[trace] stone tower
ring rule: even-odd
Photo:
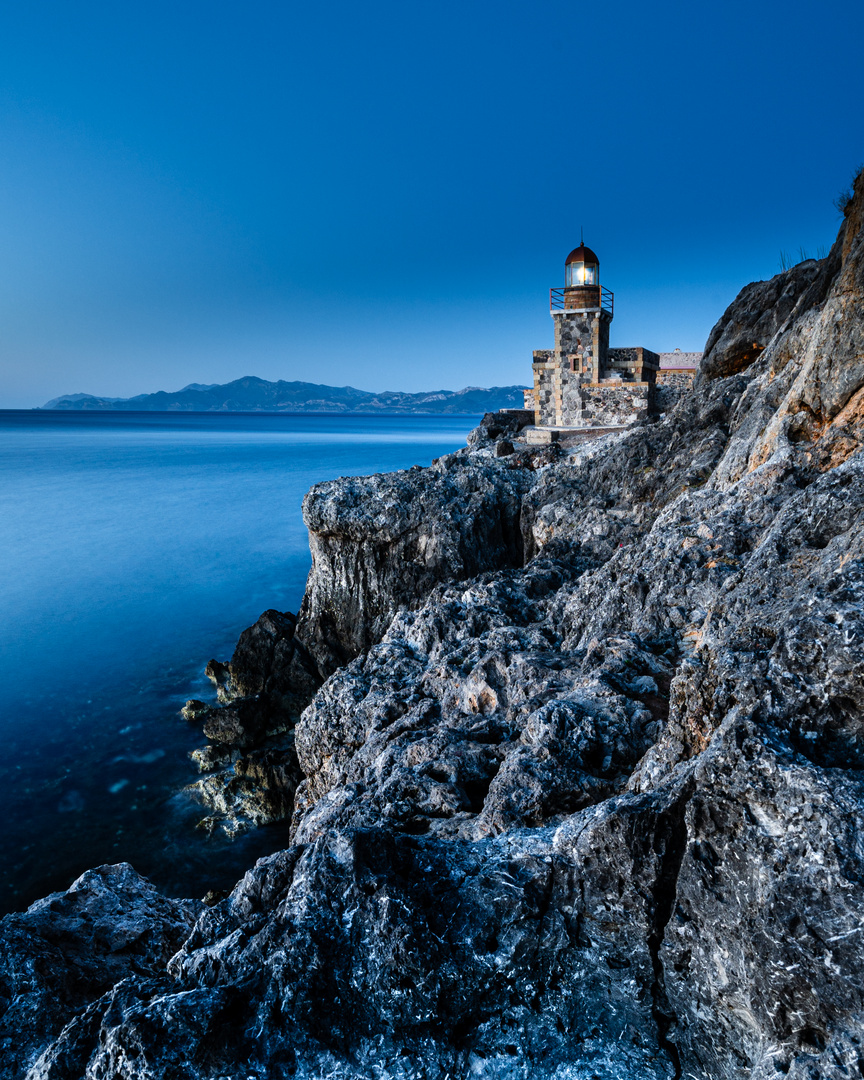
[[[582,383],[599,383],[608,366],[609,330],[613,315],[613,294],[600,285],[599,258],[584,243],[570,253],[565,262],[565,287],[550,289],[550,309],[554,322],[554,349],[534,351],[533,358],[535,409],[535,421],[538,426],[582,425],[582,395],[578,389]]]
[[[600,283],[599,260],[593,251],[581,244],[565,260],[565,287],[550,289],[550,310],[554,323],[554,350],[535,351],[533,355],[533,398],[536,428],[561,429],[626,425],[657,409],[655,386],[660,356],[644,347],[609,348],[609,335],[613,312],[613,294]]]

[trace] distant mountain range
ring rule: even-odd
[[[159,392],[127,398],[111,398],[79,393],[57,397],[41,407],[46,410],[253,412],[363,412],[476,414],[506,408],[522,408],[524,390],[519,386],[482,388],[469,387],[459,391],[442,390],[424,393],[383,392],[378,394],[349,387],[339,387],[296,381],[269,382],[251,375],[226,384],[207,384],[193,383],[176,392]]]

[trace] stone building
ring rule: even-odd
[[[583,243],[566,258],[564,287],[550,289],[550,311],[554,324],[554,349],[533,352],[533,389],[525,392],[525,407],[534,411],[536,427],[563,429],[624,426],[652,412],[667,409],[690,384],[701,354],[688,353],[658,354],[644,347],[609,347],[610,326],[614,315],[614,294],[600,283],[599,257]],[[675,357],[672,369],[663,363]]]

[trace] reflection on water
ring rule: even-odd
[[[280,847],[286,828],[276,825],[231,843],[194,829],[202,812],[176,791],[196,776],[187,753],[201,742],[200,732],[177,715],[187,697],[213,698],[202,668],[211,656],[227,658],[240,631],[268,607],[297,610],[309,565],[307,537],[299,514],[303,494],[317,480],[410,467],[461,446],[476,417],[440,417],[0,412],[0,657],[5,683],[0,718],[5,752],[0,759],[5,824],[0,836],[0,910],[19,908],[101,862],[127,860],[170,893],[200,895],[208,889],[229,887],[255,857]]]

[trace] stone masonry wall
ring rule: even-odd
[[[608,342],[610,317],[602,311],[570,311],[554,314],[555,350],[535,350],[533,363],[534,381],[533,397],[536,403],[536,423],[545,426],[578,426],[583,424],[580,384],[583,380],[596,381],[605,365]]]
[[[549,350],[535,351],[533,364],[534,380],[534,394],[537,402],[536,411],[536,423],[545,426],[560,426],[570,423],[580,423],[578,417],[581,410],[581,400],[579,396],[578,387],[580,375],[578,371],[571,371],[569,363],[563,362],[558,354]]]
[[[550,415],[554,416],[554,397],[553,374],[554,366],[550,363],[553,356],[552,350],[535,350],[533,354],[533,378],[534,382],[533,393],[535,404],[535,423],[540,426],[551,422],[547,419]]]
[[[695,368],[679,368],[662,369],[656,373],[656,382],[655,403],[657,412],[666,412],[672,409],[683,396],[691,391],[695,375]]]
[[[615,380],[610,380],[599,384],[583,384],[581,388],[582,400],[582,423],[592,426],[619,426],[632,423],[646,416],[653,408],[654,386],[648,382],[631,383]]]
[[[604,311],[554,313],[553,317],[555,332],[555,353],[559,356],[562,366],[570,367],[569,357],[577,357],[576,366],[591,381],[597,381],[606,365],[611,317]]]
[[[535,424],[545,427],[619,426],[631,423],[651,412],[667,412],[691,389],[696,365],[702,354],[675,352],[659,354],[643,347],[608,347],[611,317],[606,311],[554,311],[555,349],[535,351],[533,364],[534,388],[525,394],[526,408],[535,408]]]
[[[652,382],[656,372],[660,365],[659,355],[643,347],[618,347],[608,349],[608,360],[607,369],[600,377],[619,377],[636,381]]]
[[[695,373],[695,369],[665,369],[657,372],[655,381],[658,386],[674,387],[683,392],[692,389]]]
[[[622,363],[639,359],[640,347],[613,347],[609,349],[608,358],[610,363]]]

